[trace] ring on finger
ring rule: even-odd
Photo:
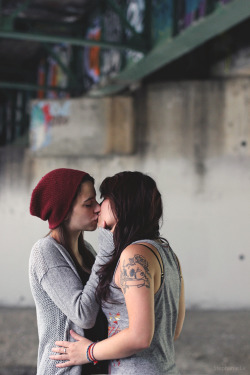
[[[64,354],[68,353],[66,352],[66,348],[64,348]]]

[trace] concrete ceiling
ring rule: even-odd
[[[28,16],[37,19],[42,19],[42,18],[54,20],[62,20],[67,21],[71,17],[77,19],[84,15],[88,12],[90,8],[96,5],[97,1],[93,0],[36,0],[32,0],[28,6],[28,8],[23,10],[19,15],[19,17],[24,17]],[[10,15],[19,8],[17,7],[24,5],[25,1],[15,0],[2,1],[2,15]]]
[[[29,1],[9,0],[5,1],[0,1],[0,30],[6,30],[31,33],[35,31],[51,35],[66,36],[79,36],[83,33],[85,20],[91,10],[97,5],[98,1],[94,0],[33,0]],[[0,80],[5,81],[34,81],[34,76],[37,70],[37,65],[41,57],[44,53],[44,49],[41,43],[32,41],[9,39],[5,39],[0,37]]]

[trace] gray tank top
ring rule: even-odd
[[[145,240],[133,242],[138,243],[152,244],[158,251],[157,255],[161,257],[163,265],[163,273],[161,286],[155,295],[155,332],[150,347],[129,357],[110,361],[110,374],[129,375],[134,375],[138,374],[151,375],[180,374],[175,363],[174,337],[177,320],[180,294],[181,280],[178,261],[174,253],[168,243],[162,244],[152,240]],[[115,284],[114,279],[110,287],[111,291],[111,299],[119,302],[119,304],[105,303],[103,310],[108,320],[109,325],[108,332],[109,337],[128,327],[129,323],[125,300],[123,293]]]

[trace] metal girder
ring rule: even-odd
[[[69,92],[73,90],[77,90],[83,88],[79,86],[71,86],[63,88],[59,87],[47,86],[41,86],[33,84],[20,83],[16,82],[15,83],[11,82],[0,82],[0,89],[5,89],[25,91],[51,91],[64,91]]]
[[[229,3],[219,7],[216,11],[200,20],[173,38],[164,40],[157,45],[142,59],[138,62],[130,65],[114,77],[112,81],[104,87],[96,88],[89,92],[89,96],[95,96],[112,95],[124,89],[134,82],[142,79],[146,76],[152,73],[163,66],[173,61],[211,39],[217,35],[224,32],[230,28],[250,17],[250,0],[234,0]]]
[[[145,52],[145,49],[143,47],[139,48],[131,44],[120,44],[118,43],[101,41],[88,39],[84,39],[68,37],[51,35],[40,34],[32,33],[24,33],[8,31],[0,30],[0,37],[8,39],[25,40],[30,40],[39,42],[58,43],[67,43],[72,45],[81,46],[97,46],[101,48],[112,49],[118,49],[122,50],[127,49],[133,50],[141,52]]]

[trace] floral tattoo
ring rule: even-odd
[[[129,258],[128,264],[124,259],[122,267],[121,268],[120,281],[123,292],[125,294],[127,289],[131,287],[135,287],[140,288],[144,286],[147,288],[150,288],[150,279],[152,278],[149,269],[147,260],[141,255],[137,254],[133,258]]]

